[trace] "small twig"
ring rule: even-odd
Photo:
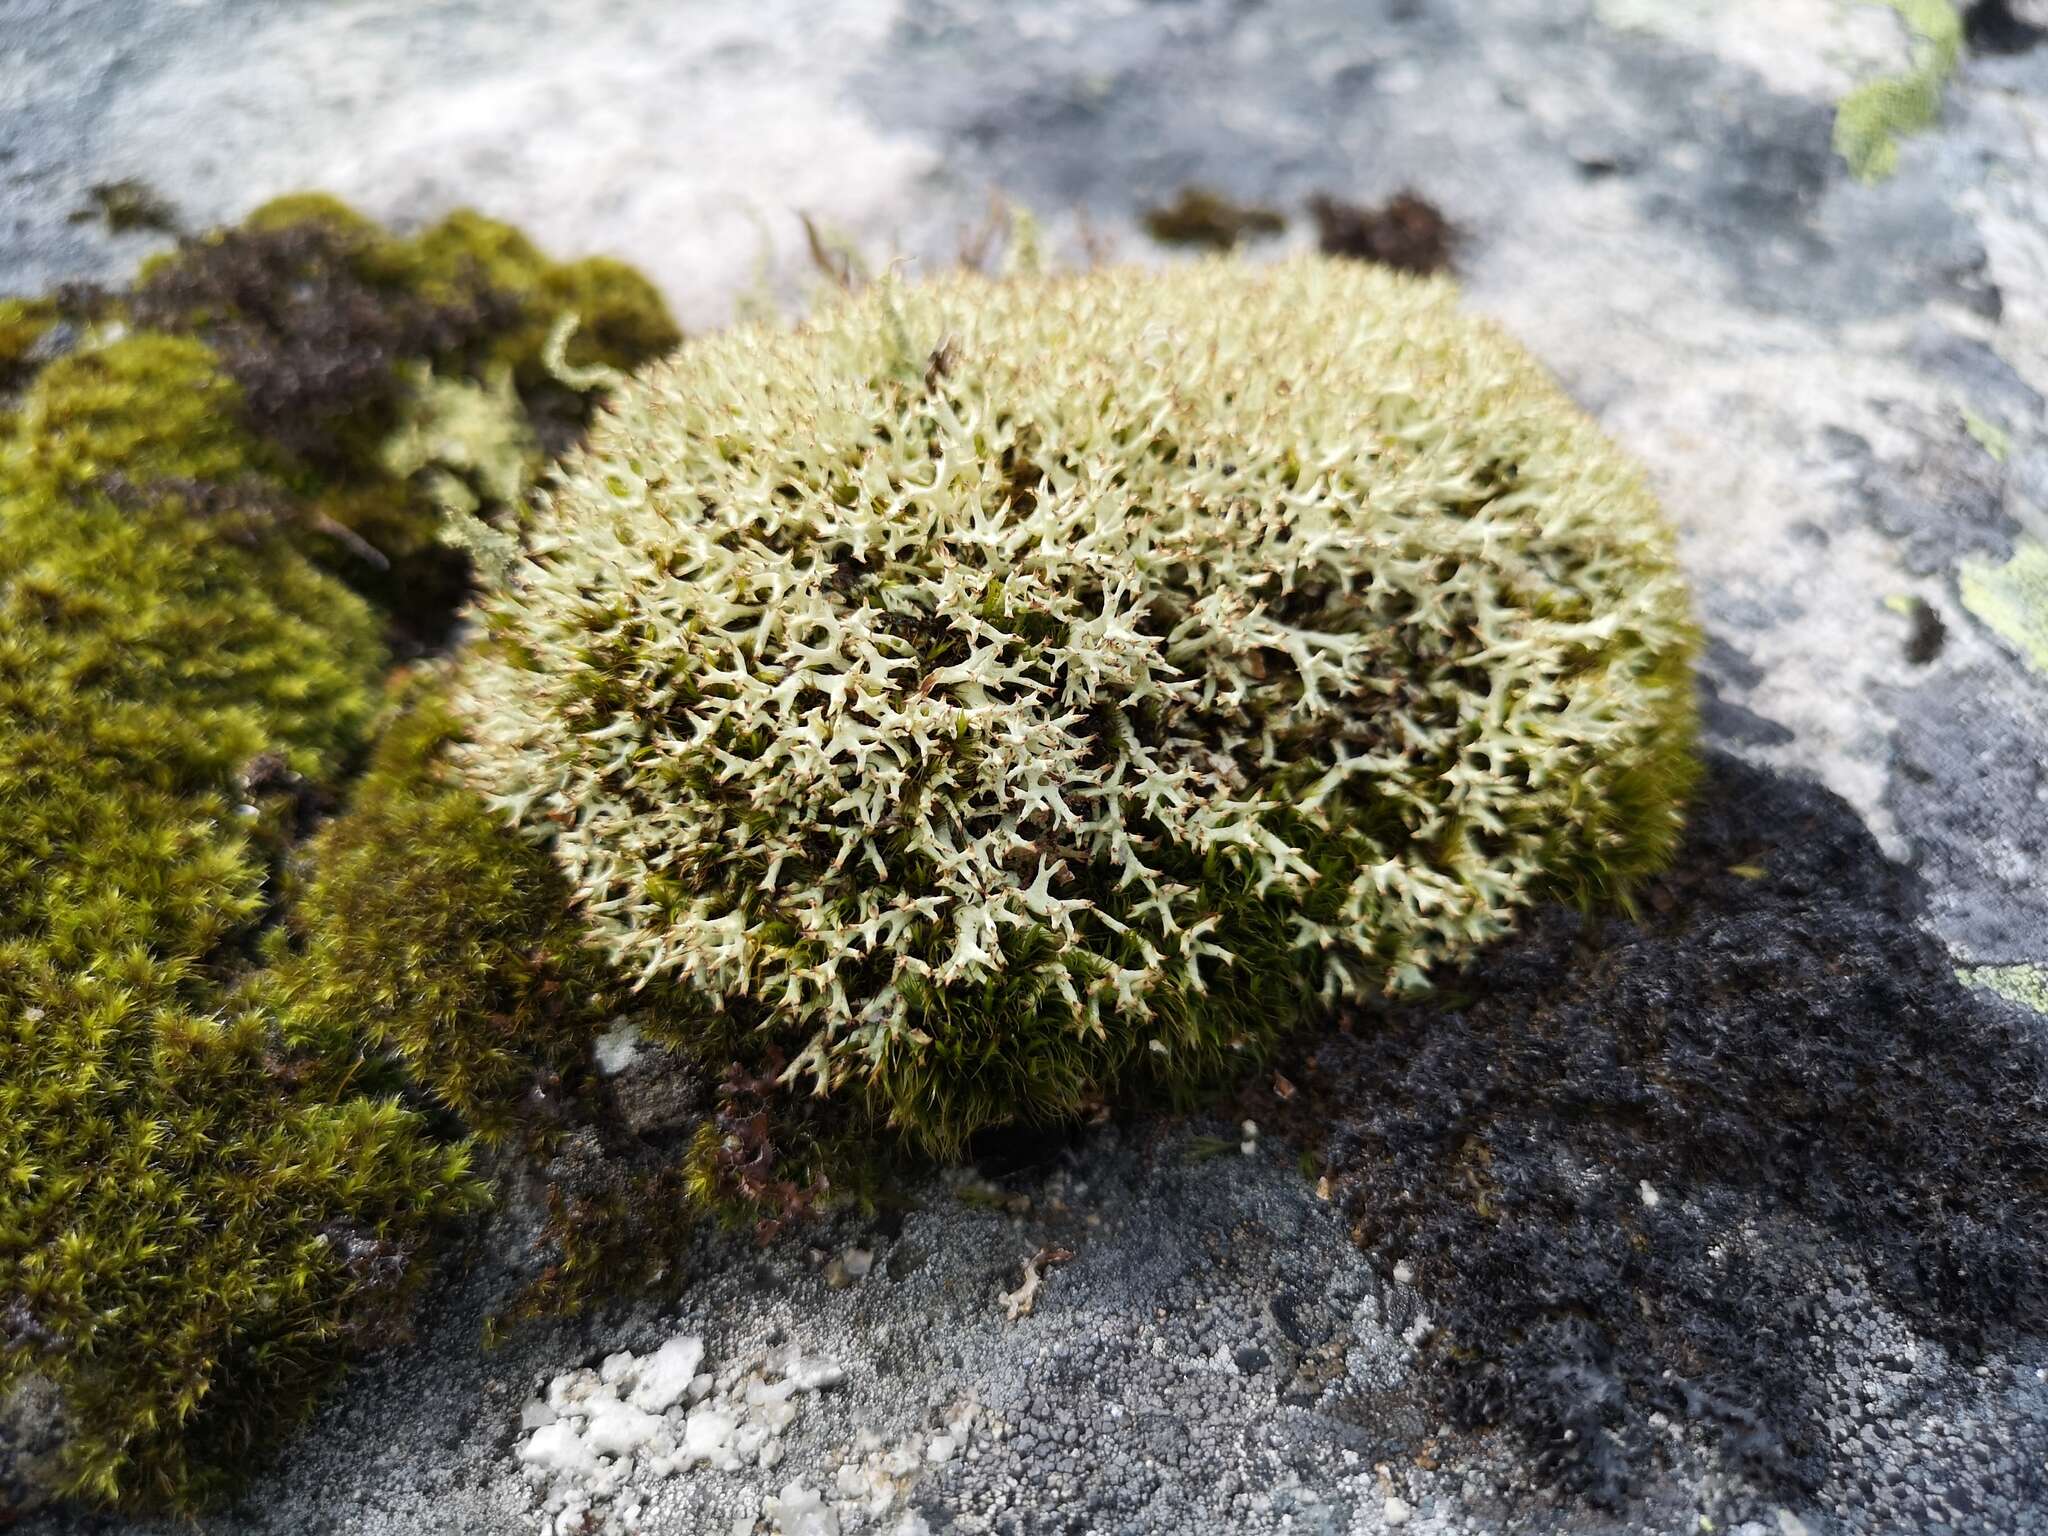
[[[389,571],[391,562],[388,557],[354,530],[340,523],[327,514],[315,511],[307,514],[307,521],[315,531],[332,538],[379,571]]]
[[[1024,1261],[1022,1282],[1016,1290],[1000,1293],[1007,1319],[1013,1322],[1031,1314],[1043,1279],[1042,1269],[1070,1260],[1074,1256],[1070,1250],[1059,1247],[1047,1247],[1039,1250]]]

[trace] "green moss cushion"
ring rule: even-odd
[[[564,927],[562,880],[542,855],[512,839],[475,798],[405,777],[427,723],[387,747],[355,823],[413,877],[360,879],[348,833],[335,834],[315,914],[414,907],[450,867],[484,869],[482,937],[409,920],[393,986],[336,970],[357,953],[285,919],[307,830],[339,799],[381,717],[387,636],[430,631],[468,584],[455,538],[444,481],[474,479],[467,506],[515,527],[537,435],[579,427],[586,397],[545,377],[539,350],[563,308],[583,312],[582,361],[625,367],[676,340],[660,301],[635,273],[600,261],[553,265],[507,227],[462,213],[405,242],[316,195],[269,204],[242,227],[179,243],[128,291],[0,303],[0,1395],[35,1375],[62,1393],[67,1488],[95,1502],[194,1510],[229,1490],[355,1354],[400,1336],[441,1225],[482,1198],[459,1127],[402,1105],[403,1067],[486,1130],[485,1088],[522,1089],[535,1059],[443,1040],[423,1059],[390,1015],[516,1033],[562,1012],[522,925]]]
[[[12,436],[0,436],[0,1388],[30,1370],[61,1386],[72,1428],[65,1475],[91,1497],[189,1508],[231,1478],[238,1458],[296,1418],[347,1352],[397,1324],[423,1270],[414,1260],[431,1227],[475,1198],[463,1148],[438,1145],[387,1097],[349,1086],[363,1065],[354,1048],[315,1053],[277,1026],[248,948],[264,906],[283,804],[260,781],[332,779],[368,721],[383,655],[369,607],[282,542],[257,539],[214,496],[259,474],[264,454],[236,422],[237,389],[198,341],[142,334],[48,365],[27,393]]]

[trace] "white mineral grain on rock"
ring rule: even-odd
[[[781,1536],[840,1536],[841,1526],[838,1515],[819,1491],[802,1482],[793,1481],[785,1485],[774,1501],[770,1516]]]
[[[640,1040],[640,1030],[637,1024],[625,1019],[617,1020],[597,1038],[594,1044],[594,1059],[600,1072],[607,1077],[617,1076],[630,1068],[637,1059]]]
[[[517,1459],[542,1492],[544,1511],[557,1518],[573,1510],[598,1509],[604,1530],[623,1529],[622,1498],[640,1499],[677,1473],[736,1474],[747,1468],[766,1470],[779,1463],[784,1451],[778,1436],[796,1420],[799,1399],[842,1383],[846,1373],[838,1364],[787,1347],[750,1363],[738,1363],[721,1373],[722,1391],[700,1369],[706,1352],[700,1335],[676,1335],[645,1357],[623,1350],[606,1356],[596,1372],[579,1368],[550,1381],[544,1399],[529,1401],[521,1410],[521,1429],[532,1429],[518,1447]],[[805,1530],[826,1530],[809,1511]]]
[[[630,1400],[637,1407],[654,1412],[664,1411],[682,1399],[695,1377],[704,1355],[703,1340],[694,1336],[678,1336],[671,1339],[640,1363]]]

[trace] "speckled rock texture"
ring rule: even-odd
[[[61,1394],[46,1377],[30,1376],[0,1400],[0,1509],[26,1513],[50,1503],[50,1487],[58,1471],[57,1462],[67,1435]]]
[[[1925,895],[1912,875],[1884,858],[1851,811],[1824,789],[1717,756],[1696,801],[1685,850],[1629,918],[1549,909],[1423,1007],[1385,1008],[1350,1019],[1282,1070],[1293,1090],[1283,1102],[1264,1084],[1245,1094],[1242,1111],[1321,1148],[1327,1186],[1380,1271],[1405,1273],[1423,1298],[1435,1330],[1418,1385],[1452,1423],[1509,1428],[1541,1469],[1602,1506],[1624,1509],[1684,1440],[1706,1445],[1752,1496],[1882,1515],[1913,1529],[2016,1515],[2048,1496],[2048,1417],[1976,1406],[1968,1416],[2003,1452],[1997,1509],[1985,1484],[1958,1476],[1969,1450],[1951,1441],[1926,1460],[1932,1483],[1893,1489],[1871,1459],[1900,1455],[1909,1439],[1871,1400],[1973,1371],[2005,1382],[2042,1356],[2038,1320],[2047,1315],[2048,1119],[2040,1106],[2048,1049],[2035,1018],[1991,992],[1966,989],[1941,944],[1921,929]]]
[[[1545,1253],[1634,1263],[1624,1226],[1700,1284],[1719,1245],[1755,1278],[1685,1305],[1667,1283],[1576,1361],[1604,1443],[1590,1458],[1561,1436],[1586,1433],[1508,1370],[1475,1403],[1448,1388],[1489,1378],[1485,1348],[1447,1377],[1443,1337],[1502,1307],[1511,1252],[1399,1253],[1375,1242],[1353,1193],[1373,1127],[1347,1110],[1326,1146],[1280,1134],[1288,1112],[1324,1093],[1305,1071],[1252,1137],[1230,1122],[1097,1127],[1069,1143],[986,1149],[981,1179],[935,1179],[877,1224],[843,1218],[767,1248],[708,1237],[676,1293],[478,1349],[478,1332],[531,1229],[513,1209],[454,1266],[414,1345],[366,1368],[210,1533],[511,1533],[541,1528],[516,1456],[522,1402],[556,1373],[692,1333],[726,1363],[796,1344],[847,1371],[790,1426],[776,1467],[635,1482],[638,1530],[662,1532],[1737,1532],[1748,1535],[2048,1529],[2048,1350],[2019,1305],[2039,1293],[2039,1226],[1992,1222],[1955,1248],[1927,1244],[1940,1216],[1978,1220],[2006,1178],[2023,1215],[2048,1181],[2026,1138],[1944,1150],[1986,1177],[1944,1208],[1924,1117],[1949,1109],[1958,1136],[1981,1129],[1962,1090],[1997,1079],[2012,1117],[2040,1116],[2042,1015],[1947,978],[2048,962],[2048,686],[2009,603],[2048,529],[2048,51],[2038,4],[1967,5],[1969,43],[1935,129],[1903,140],[1892,178],[1859,183],[1831,149],[1834,104],[1859,83],[1910,67],[1912,40],[1891,7],[1818,0],[882,0],[607,6],[251,0],[0,0],[0,291],[126,271],[159,237],[71,219],[93,183],[140,176],[198,227],[310,183],[402,223],[465,201],[527,226],[550,249],[616,251],[659,279],[688,327],[797,294],[806,260],[800,209],[877,254],[950,262],[994,186],[1043,214],[1053,250],[1164,259],[1135,221],[1191,182],[1290,214],[1275,250],[1310,240],[1313,193],[1373,202],[1412,185],[1451,217],[1468,303],[1504,323],[1653,474],[1709,633],[1701,686],[1717,765],[1701,813],[1698,922],[1667,911],[1581,968],[1570,919],[1551,917],[1477,976],[1467,1024],[1577,1009],[1581,1032],[1666,987],[1695,1024],[1851,1028],[1858,998],[1914,1011],[1913,1037],[1863,1071],[1864,1118],[1823,1114],[1780,1126],[1785,1160],[1682,1175],[1682,1138],[1624,1156],[1583,1126],[1556,1142],[1525,1226],[1538,1277]],[[1787,1443],[1784,1455],[1642,1368],[1700,1329],[1781,1315],[1750,1353],[1721,1341],[1722,1394]],[[879,1516],[835,1495],[841,1473],[910,1446],[926,1458]],[[1984,1267],[1931,1291],[1887,1260],[1887,1231]],[[1352,1080],[1413,1095],[1403,1113],[1427,1130],[1426,1100],[1361,1021]],[[1416,1189],[1441,1193],[1410,1230],[1455,1233],[1444,1161],[1410,1146]],[[1921,1147],[1876,1223],[1869,1149]],[[43,1514],[21,1526],[39,1536],[142,1528]],[[1846,1218],[1809,1193],[1817,1177],[1851,1190]],[[1005,1309],[1042,1253],[1030,1314]],[[1872,1120],[1925,1130],[1853,1146]],[[1326,1202],[1301,1150],[1334,1158]],[[1561,1208],[1574,1153],[1589,1199]]]

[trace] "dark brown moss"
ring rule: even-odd
[[[467,559],[441,538],[445,512],[428,487],[391,473],[381,452],[417,401],[420,372],[483,381],[509,370],[538,443],[557,454],[579,437],[595,397],[554,380],[542,358],[550,331],[565,313],[580,320],[566,353],[570,364],[629,370],[678,344],[680,335],[657,292],[634,270],[602,256],[557,264],[509,225],[461,209],[409,240],[395,236],[330,197],[302,193],[263,205],[241,225],[188,238],[148,264],[127,294],[100,296],[97,310],[143,330],[196,337],[212,348],[239,389],[242,423],[270,454],[269,465],[294,494],[295,506],[274,526],[377,603],[409,652],[442,647],[469,586]],[[8,312],[0,311],[0,348],[9,347]]]
[[[402,253],[375,227],[310,211],[290,223],[260,214],[247,225],[186,241],[166,259],[151,264],[127,300],[132,321],[140,328],[201,336],[216,350],[243,392],[245,420],[252,431],[323,474],[362,477],[374,472],[375,448],[395,425],[405,386],[397,366],[409,358],[459,365],[466,354],[522,318],[518,301],[475,272],[471,281],[448,283],[432,296],[422,293]]]
[[[657,1126],[634,1129],[631,1108],[621,1108],[619,1085],[586,1076],[580,1094],[563,1108],[577,1123],[558,1138],[539,1172],[546,1214],[534,1244],[541,1268],[490,1324],[493,1337],[522,1321],[578,1314],[594,1304],[671,1285],[687,1266],[691,1242],[704,1221],[749,1230],[764,1245],[821,1213],[851,1206],[872,1214],[898,1167],[881,1129],[838,1102],[795,1101],[776,1086],[772,1073],[756,1074],[735,1063],[715,1089],[708,1089],[686,1057],[649,1043],[633,1073],[655,1079],[668,1102]]]
[[[1425,275],[1449,270],[1456,241],[1456,230],[1432,204],[1413,191],[1404,191],[1378,206],[1352,204],[1321,193],[1310,199],[1309,208],[1317,227],[1319,249],[1325,254],[1375,262],[1399,270]]]
[[[686,1266],[690,1242],[706,1212],[692,1193],[689,1169],[678,1160],[650,1160],[635,1165],[603,1150],[595,1134],[587,1130],[566,1140],[544,1171],[545,1218],[534,1245],[541,1262],[538,1272],[487,1325],[487,1342],[522,1322],[578,1315],[597,1301],[643,1293],[665,1283],[672,1285]]]
[[[1285,231],[1286,217],[1275,210],[1257,205],[1239,204],[1209,188],[1191,185],[1182,188],[1171,203],[1145,210],[1141,221],[1148,234],[1162,243],[1219,250],[1231,249],[1244,240],[1271,237]]]
[[[114,234],[137,232],[178,233],[180,223],[175,208],[144,182],[133,177],[95,184],[88,188],[87,204],[70,215],[73,223],[100,221]]]

